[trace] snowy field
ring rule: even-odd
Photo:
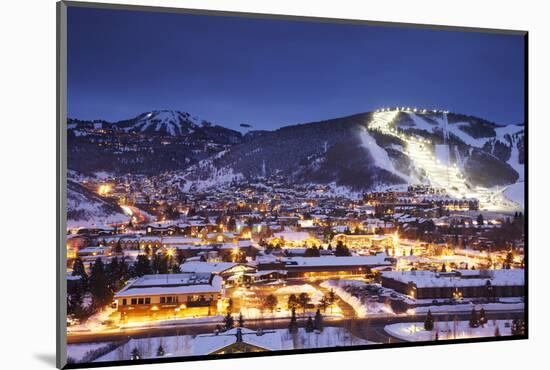
[[[196,336],[188,335],[131,339],[110,352],[103,355],[92,362],[129,360],[132,352],[136,347],[143,358],[158,358],[157,353],[158,348],[161,344],[165,352],[163,357],[171,357],[201,355],[205,355],[221,346],[233,343],[236,338],[232,336],[212,336],[208,334]],[[325,327],[321,333],[307,333],[304,328],[300,328],[296,334],[290,334],[287,329],[266,330],[265,339],[266,345],[275,350],[284,350],[318,348],[359,345],[375,344],[375,343],[355,337],[347,329],[339,327]],[[68,356],[78,361],[83,358],[87,351],[97,349],[109,343],[93,343],[89,344],[68,345]],[[249,341],[260,342],[255,334],[251,334]],[[248,334],[244,335],[244,340],[247,341]],[[249,333],[248,329],[242,330]]]
[[[399,339],[410,342],[431,341],[435,340],[436,333],[438,333],[439,340],[452,339],[478,338],[483,337],[494,337],[498,325],[500,336],[510,336],[512,321],[506,320],[490,321],[482,327],[474,328],[469,328],[469,321],[456,321],[458,322],[448,321],[440,322],[436,320],[434,324],[434,330],[430,331],[424,330],[424,322],[408,323],[398,323],[385,326],[384,329],[388,334]]]

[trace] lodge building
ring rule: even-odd
[[[396,271],[382,272],[380,278],[383,287],[389,288],[406,295],[419,299],[437,299],[458,297],[471,298],[520,297],[524,295],[524,269],[518,269],[510,270],[503,269],[499,270],[455,270],[446,273],[423,270],[415,271]]]
[[[152,316],[169,315],[175,317],[184,317],[197,311],[214,313],[216,309],[218,300],[222,298],[223,284],[221,277],[205,273],[181,273],[179,274],[165,274],[145,275],[131,282],[114,295],[117,309],[121,314],[122,318],[133,315]]]
[[[281,259],[283,265],[281,269],[287,271],[287,278],[318,277],[361,275],[370,273],[373,268],[384,268],[391,267],[392,263],[385,253],[380,253],[370,256],[332,256],[310,257],[289,257]],[[275,267],[270,264],[271,268]]]

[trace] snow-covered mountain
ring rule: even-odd
[[[181,136],[190,134],[202,126],[197,117],[191,117],[189,113],[177,111],[162,110],[144,113],[129,121],[124,125],[118,124],[127,132],[132,131],[146,133],[156,133],[173,136]]]
[[[184,190],[229,184],[233,182],[282,174],[289,182],[334,184],[354,190],[368,190],[396,184],[439,182],[433,185],[445,186],[453,179],[454,185],[464,193],[476,187],[491,187],[512,184],[523,177],[523,125],[503,126],[475,117],[439,111],[402,110],[391,112],[385,121],[379,112],[364,113],[332,120],[289,126],[251,138],[190,167],[182,176],[187,182]]]
[[[229,143],[236,143],[242,140],[241,134],[239,132],[222,127],[201,119],[186,112],[170,110],[160,110],[143,113],[132,119],[116,122],[112,126],[127,132],[150,134],[175,137],[182,136],[192,136],[192,135],[212,138]]]
[[[273,131],[251,131],[245,135],[179,111],[156,111],[144,113],[130,119],[117,122],[68,120],[69,168],[87,174],[102,171],[114,174],[133,173],[156,174],[171,170],[182,182],[184,191],[214,187],[278,175],[290,183],[305,184],[328,184],[358,192],[401,184],[426,183],[449,189],[459,195],[481,195],[487,198],[492,197],[494,190],[475,190],[501,188],[524,179],[524,125],[503,126],[477,117],[441,111],[397,108],[381,110],[317,122],[287,126]]]
[[[401,132],[431,140],[434,154],[441,163],[455,165],[463,172],[471,184],[490,187],[500,185],[511,184],[524,177],[523,153],[524,125],[513,125],[501,126],[480,118],[456,113],[446,113],[438,111],[400,111],[394,119],[393,127]]]
[[[68,228],[77,227],[102,227],[106,225],[125,223],[129,221],[129,216],[125,215],[123,211],[118,205],[105,200],[74,181],[68,180],[67,185],[67,224]]]
[[[69,168],[84,173],[91,173],[101,171],[117,174],[126,173],[157,173],[169,170],[180,170],[245,140],[241,133],[194,117],[185,112],[164,110],[143,113],[133,118],[116,122],[110,122],[103,120],[87,121],[68,119],[68,154]]]

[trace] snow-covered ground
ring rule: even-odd
[[[173,326],[197,324],[212,323],[223,323],[223,316],[219,315],[215,315],[213,316],[191,317],[184,318],[168,319],[157,320],[142,322],[134,322],[123,324],[119,326],[121,329],[138,328],[149,328],[162,327]]]
[[[525,183],[523,182],[518,182],[516,183],[511,185],[507,187],[504,191],[504,195],[510,200],[518,204],[524,209],[525,207]]]
[[[396,170],[391,159],[386,151],[376,143],[375,139],[370,135],[366,129],[360,131],[360,139],[363,147],[367,149],[371,155],[374,161],[374,164],[378,167],[387,170],[410,183],[409,177],[405,174]]]
[[[388,334],[399,339],[412,342],[429,341],[434,341],[437,333],[440,340],[453,339],[477,338],[484,337],[491,337],[495,336],[496,328],[498,326],[501,336],[507,336],[511,335],[511,328],[512,324],[511,320],[506,320],[490,321],[482,327],[474,328],[470,328],[468,321],[443,321],[441,322],[436,320],[434,324],[434,330],[430,331],[424,330],[424,322],[406,323],[398,323],[385,326],[384,329]]]
[[[106,329],[109,325],[110,316],[116,311],[115,309],[110,307],[106,307],[88,318],[83,323],[76,325],[71,326],[67,328],[67,333],[78,332],[86,332],[101,331]]]
[[[112,342],[103,342],[99,343],[91,343],[75,344],[71,344],[67,345],[67,357],[70,358],[76,362],[80,362],[85,356],[89,354],[89,353],[108,346]]]
[[[129,360],[134,348],[137,348],[143,358],[158,358],[157,349],[161,344],[165,352],[164,357],[203,355],[208,354],[210,350],[215,349],[216,345],[213,341],[219,341],[221,346],[236,341],[233,337],[222,336],[222,332],[219,336],[211,336],[207,334],[196,336],[188,335],[132,339],[110,352],[98,358],[93,362]],[[346,329],[341,327],[325,327],[321,333],[307,333],[304,328],[300,328],[296,334],[290,334],[287,329],[266,330],[266,335],[270,336],[267,344],[275,350],[283,350],[332,347],[375,344],[374,343],[354,336]],[[76,345],[68,345],[68,355],[76,359],[83,350]],[[104,343],[94,343],[85,345],[96,349]],[[254,334],[248,334],[252,335],[251,339],[257,339]],[[245,342],[248,335],[243,335]],[[249,329],[243,329],[245,333]],[[208,343],[204,342],[208,338]]]

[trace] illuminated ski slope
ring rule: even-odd
[[[408,156],[418,171],[431,186],[445,189],[450,196],[458,198],[475,198],[479,200],[481,209],[507,211],[518,208],[515,204],[507,200],[503,195],[502,190],[493,190],[482,187],[470,185],[456,164],[443,163],[436,158],[432,152],[430,141],[420,137],[403,133],[395,129],[393,122],[400,111],[412,113],[417,113],[417,109],[402,108],[392,110],[388,109],[384,109],[374,112],[372,120],[368,124],[369,129],[379,130],[382,134],[393,136],[398,138],[405,142],[405,152]],[[424,110],[419,113],[427,112]]]

